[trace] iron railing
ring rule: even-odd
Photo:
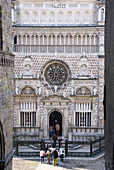
[[[65,149],[65,156],[83,157],[92,157],[104,151],[105,149],[105,140],[104,136],[99,138],[95,140],[90,139],[89,141],[69,141],[66,139],[65,141],[63,138],[62,143],[62,144]],[[45,148],[44,147],[45,142],[48,142],[48,145],[50,148],[53,142],[52,140],[47,140],[41,139],[43,140],[35,141],[15,141],[14,143],[14,147],[16,147],[16,156],[39,156],[40,154],[40,150]],[[57,149],[59,149],[58,142],[57,143]]]

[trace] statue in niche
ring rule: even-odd
[[[19,94],[19,87],[16,87],[16,94]]]
[[[94,91],[94,95],[96,95],[96,88],[94,86],[94,90],[92,91]]]
[[[81,75],[87,75],[87,66],[88,65],[85,64],[81,65],[80,69],[81,73]]]
[[[31,65],[30,64],[26,64],[25,67],[25,75],[31,75]]]
[[[101,12],[101,21],[104,21],[104,9],[102,7]]]
[[[55,92],[56,94],[57,92],[57,88],[56,84],[54,88]]]
[[[91,93],[89,89],[85,87],[82,87],[78,89],[76,94],[79,95],[90,95]]]
[[[71,90],[72,94],[73,96],[74,94],[74,88],[73,86]]]

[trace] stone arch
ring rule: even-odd
[[[38,14],[35,10],[33,13],[32,11],[32,24],[37,24],[38,18]]]
[[[42,11],[40,14],[40,23],[42,24],[46,24],[47,20],[46,19],[47,15],[45,11]]]
[[[63,129],[63,123],[64,125],[63,119],[64,121],[63,113],[58,109],[54,109],[52,110],[48,113],[49,127],[50,125],[53,126],[54,124],[54,129],[57,122],[60,126],[60,130],[59,135],[62,136],[63,131],[62,133]]]
[[[89,11],[85,11],[83,14],[83,24],[89,24],[89,19],[90,15]]]
[[[70,11],[69,10],[66,14],[66,23],[68,24],[72,24],[72,12]]]
[[[75,17],[74,24],[80,24],[80,15],[81,15],[80,11],[77,11],[75,14],[75,16],[74,19]]]
[[[0,160],[4,159],[5,157],[5,143],[3,131],[3,127],[1,123],[1,120],[0,123]]]
[[[49,14],[49,22],[50,24],[54,24],[55,22],[55,12],[51,11]]]
[[[64,13],[61,11],[58,12],[58,18],[57,16],[58,20],[58,24],[63,24],[64,22]]]
[[[26,24],[29,24],[30,20],[30,15],[28,11],[25,11],[23,14],[23,16],[24,20],[23,18],[24,22],[22,23]]]
[[[35,89],[31,87],[27,86],[25,87],[21,90],[21,94],[27,94],[25,95],[30,94],[36,94],[35,91]]]
[[[76,92],[76,95],[91,95],[91,91],[88,87],[82,86],[83,87],[79,87]]]
[[[20,23],[20,12],[16,12],[15,17],[16,23]]]

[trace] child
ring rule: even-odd
[[[50,164],[50,159],[51,153],[49,149],[48,150],[46,154],[47,156],[47,163]]]
[[[44,156],[45,154],[43,150],[40,151],[41,163],[44,162]]]
[[[65,153],[64,149],[61,145],[61,147],[59,151],[60,157],[60,161],[64,162],[62,161],[64,161],[64,157]]]

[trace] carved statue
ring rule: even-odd
[[[54,88],[56,94],[57,92],[57,86],[55,84]]]
[[[74,88],[72,86],[71,92],[73,96],[74,93]]]
[[[94,95],[96,95],[96,88],[94,88]]]
[[[19,89],[20,88],[16,87],[16,94],[19,94]]]

